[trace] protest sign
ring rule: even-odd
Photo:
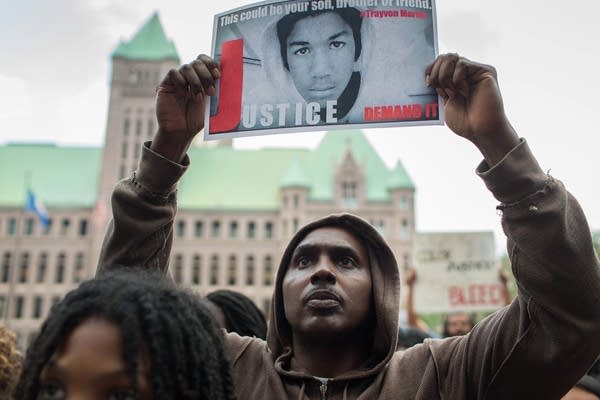
[[[222,74],[208,108],[204,138],[209,139],[290,132],[441,124],[443,120],[438,95],[424,83],[424,68],[435,59],[438,52],[434,0],[334,0],[296,1],[266,1],[235,9],[215,16],[213,34],[212,55],[220,64]]]
[[[487,311],[497,309],[504,305],[503,289],[499,279],[499,267],[495,259],[495,249],[493,232],[418,233],[415,237],[415,268],[417,272],[417,279],[414,289],[414,308],[419,313],[465,311]]]

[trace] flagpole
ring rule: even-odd
[[[14,261],[9,271],[9,289],[5,308],[4,319],[5,325],[10,329],[12,329],[11,322],[13,318],[10,318],[12,301],[13,301],[16,283],[17,271],[19,267],[19,254],[21,250],[23,237],[23,222],[25,219],[26,210],[24,205],[20,207],[17,219],[14,244]],[[26,170],[24,175],[25,195],[25,201],[27,201],[27,192],[29,188],[31,179],[31,170]]]

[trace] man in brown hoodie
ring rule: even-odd
[[[224,339],[238,399],[560,399],[584,374],[600,352],[600,268],[592,246],[589,228],[578,204],[561,183],[543,172],[523,139],[519,139],[505,115],[494,68],[451,54],[439,56],[425,72],[427,82],[444,99],[445,121],[452,131],[474,143],[485,158],[476,171],[498,201],[519,294],[511,304],[478,324],[469,334],[442,340],[430,340],[404,351],[396,351],[399,301],[399,271],[391,249],[373,227],[360,218],[346,214],[328,216],[299,229],[285,250],[277,273],[267,341],[227,333]],[[156,105],[159,128],[151,144],[145,144],[137,172],[117,185],[113,194],[113,222],[105,238],[98,274],[120,265],[142,265],[167,271],[176,206],[176,184],[190,163],[185,153],[195,135],[203,127],[206,96],[214,93],[215,80],[220,76],[216,63],[205,55],[169,73],[158,88]]]

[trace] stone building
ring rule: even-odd
[[[292,148],[241,150],[224,141],[215,146],[197,146],[188,151],[193,165],[183,178],[179,191],[179,210],[174,227],[174,243],[170,269],[176,281],[203,294],[222,288],[237,290],[251,297],[266,312],[268,308],[279,258],[290,237],[300,226],[317,217],[343,210],[355,213],[370,221],[387,238],[401,265],[409,265],[414,234],[414,185],[401,163],[389,170],[361,131],[329,132],[314,150]],[[20,346],[25,347],[52,305],[80,282],[93,276],[100,246],[110,213],[109,196],[113,186],[120,179],[129,176],[136,166],[142,143],[150,138],[156,128],[154,113],[154,93],[161,76],[180,63],[174,44],[165,35],[158,17],[155,13],[130,41],[120,43],[112,55],[112,77],[104,148],[61,147],[45,144],[11,144],[0,146],[0,319],[18,332]],[[27,189],[31,189],[47,208],[51,218],[50,226],[42,227],[35,214],[24,210]]]

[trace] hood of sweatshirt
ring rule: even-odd
[[[270,322],[267,334],[267,344],[275,360],[276,368],[280,374],[295,377],[304,377],[309,376],[301,372],[289,370],[289,362],[292,357],[292,330],[285,316],[284,309],[282,284],[293,253],[298,244],[311,232],[321,227],[335,227],[343,229],[355,235],[367,247],[371,274],[374,311],[373,342],[364,345],[370,346],[370,357],[366,365],[354,371],[350,371],[335,379],[342,379],[363,378],[376,374],[388,363],[396,349],[400,292],[400,284],[398,267],[393,252],[375,228],[361,218],[350,214],[334,214],[310,223],[299,230],[293,237],[284,252],[278,269],[270,314]]]

